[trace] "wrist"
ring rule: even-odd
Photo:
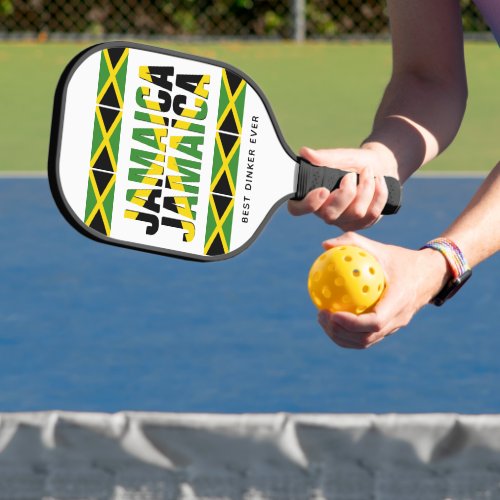
[[[425,295],[425,303],[431,302],[434,297],[441,291],[448,281],[452,278],[452,274],[445,257],[441,253],[429,248],[423,248],[418,251],[424,261],[420,264],[420,269],[425,269],[424,283]]]
[[[395,156],[393,152],[387,146],[380,142],[367,140],[361,145],[361,149],[371,151],[377,155],[382,169],[381,174],[389,176],[399,179],[398,164]]]

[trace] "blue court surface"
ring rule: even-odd
[[[500,255],[478,266],[470,282],[455,299],[439,309],[428,305],[409,326],[368,351],[343,350],[331,342],[316,323],[316,313],[305,288],[309,267],[322,250],[319,242],[340,232],[313,216],[294,218],[282,207],[250,249],[231,260],[215,263],[190,262],[103,245],[84,238],[63,220],[52,201],[46,179],[0,179],[1,282],[0,287],[0,411],[26,411],[51,409],[112,412],[120,410],[203,412],[428,412],[500,413]],[[364,234],[381,241],[416,248],[440,233],[459,212],[482,180],[481,179],[411,179],[404,188],[404,206],[397,216],[388,217]]]

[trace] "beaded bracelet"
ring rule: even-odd
[[[436,238],[425,244],[422,248],[431,248],[438,251],[443,254],[449,265],[454,278],[456,278],[462,275],[467,271],[471,269],[470,268],[460,248],[451,240],[447,238]]]
[[[453,277],[444,287],[440,292],[431,302],[436,305],[440,306],[448,299],[452,297],[463,285],[470,277],[472,273],[471,269],[459,247],[451,240],[447,238],[436,238],[425,244],[422,248],[430,248],[440,252],[445,258],[452,273]]]

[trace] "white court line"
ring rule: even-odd
[[[459,179],[474,178],[484,178],[488,175],[489,171],[425,171],[421,172],[416,172],[411,178],[434,179],[451,179],[455,178]]]
[[[0,171],[0,179],[32,179],[47,178],[47,172],[43,171]]]

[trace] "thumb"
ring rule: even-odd
[[[339,236],[322,242],[322,246],[326,251],[334,247],[343,246],[356,246],[365,250],[373,256],[377,260],[384,270],[384,275],[388,266],[388,257],[386,249],[387,246],[381,243],[361,235],[355,232],[347,232]]]
[[[358,234],[354,232],[346,232],[339,236],[334,238],[329,239],[323,242],[322,246],[327,250],[336,246],[349,245],[353,245],[362,247],[369,251],[370,251],[370,243],[372,242],[365,237]]]

